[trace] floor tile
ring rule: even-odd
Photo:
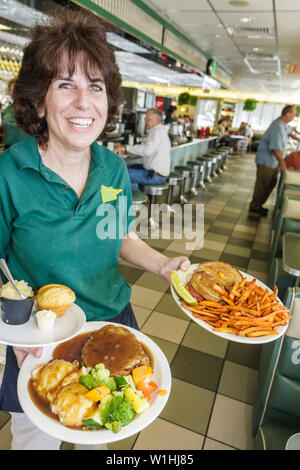
[[[109,451],[118,450],[125,450],[123,451],[131,450],[133,447],[139,434],[134,434],[136,435],[131,436],[128,438],[117,441],[113,443],[108,444],[108,449]]]
[[[172,362],[177,350],[179,346],[178,344],[170,341],[165,340],[156,336],[150,335],[148,335],[150,339],[152,339],[160,348],[165,355],[170,365]]]
[[[203,249],[210,249],[215,251],[219,251],[221,252],[224,250],[225,246],[225,242],[220,242],[212,240],[206,239],[205,238],[204,245]]]
[[[168,289],[169,285],[166,281],[157,275],[149,272],[143,272],[143,274],[139,277],[135,283],[135,285],[152,289],[160,292],[164,292]]]
[[[172,423],[177,424],[184,428],[201,434],[205,434],[209,421],[211,411],[213,406],[215,394],[211,391],[202,388],[182,381],[173,377],[171,394],[166,406],[160,416],[162,418]],[[201,407],[197,405],[201,403]]]
[[[220,252],[215,250],[212,250],[204,248],[203,249],[194,251],[193,253],[194,257],[195,255],[207,260],[212,260],[216,261],[218,260],[220,256]]]
[[[236,363],[228,361],[225,361],[218,389],[218,393],[226,396],[249,404],[253,404],[255,399],[257,384],[257,371],[251,368],[246,367]]]
[[[153,423],[140,433],[133,448],[135,450],[201,450],[203,443],[205,437],[200,434],[196,433],[182,427],[159,418],[153,422]]]
[[[239,246],[235,245],[227,244],[225,248],[224,249],[224,253],[226,253],[240,256],[249,258],[249,257],[251,253],[251,249],[249,248]]]
[[[228,241],[229,237],[225,235],[220,234],[212,232],[207,232],[205,236],[205,240],[211,240],[223,243],[225,243]]]
[[[173,317],[172,316],[157,312],[153,312],[144,325],[141,331],[146,334],[159,337],[168,341],[173,342],[178,344],[180,343],[189,323],[188,321]]]
[[[234,229],[232,232],[232,237],[237,238],[248,240],[252,240],[252,242],[255,238],[255,233],[244,232]]]
[[[204,443],[203,450],[221,450],[219,451],[228,450],[236,450],[235,448],[228,446],[227,445],[212,439],[208,438],[206,438]]]
[[[243,450],[254,450],[254,440],[251,435],[252,406],[241,402],[218,394],[214,406],[207,434],[208,437],[222,442],[230,446]]]
[[[246,269],[249,261],[248,258],[241,256],[235,255],[228,253],[224,253],[220,256],[219,260],[225,262],[229,263],[233,265],[238,268],[242,268]]]
[[[149,316],[152,312],[152,310],[138,305],[131,304],[138,324],[139,328],[142,328],[143,325]]]
[[[143,274],[143,271],[141,269],[137,269],[129,266],[121,265],[120,263],[119,268],[119,269],[124,279],[131,285],[135,283],[139,277]]]
[[[248,268],[255,271],[266,272],[268,271],[268,263],[265,261],[263,261],[255,259],[250,259],[249,261]]]
[[[219,378],[223,363],[223,360],[219,358],[181,345],[178,349],[171,366],[172,376],[195,385],[214,391],[217,389]],[[201,371],[206,370],[205,374]]]
[[[10,428],[11,428],[11,424],[9,420],[4,426],[0,428],[0,450],[10,450],[11,448],[11,437],[12,439]]]
[[[187,320],[187,316],[176,303],[173,298],[171,294],[165,294],[160,300],[157,305],[156,304],[155,310],[159,312],[168,314],[168,315],[176,317],[185,320]]]
[[[230,341],[228,347],[226,355],[226,360],[255,369],[258,369],[260,357],[261,348],[261,344],[247,344]]]
[[[253,245],[253,240],[249,240],[232,236],[232,237],[229,238],[228,243],[229,244],[234,246],[238,246],[247,248],[251,248]]]
[[[229,236],[231,235],[233,231],[232,229],[216,226],[213,223],[209,229],[211,233],[212,232],[220,234]]]
[[[186,347],[194,349],[220,358],[224,358],[225,356],[228,344],[228,341],[209,332],[194,322],[191,322],[186,332],[181,344]]]
[[[137,285],[133,285],[132,288],[131,302],[134,304],[148,308],[149,308],[153,309],[157,304],[163,295],[163,293],[155,290],[143,287]]]

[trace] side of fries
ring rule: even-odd
[[[256,284],[256,279],[249,281],[244,277],[241,282],[236,282],[228,292],[216,284],[212,286],[222,297],[223,303],[215,301],[208,301],[204,300],[200,302],[195,306],[191,306],[187,304],[182,300],[182,306],[191,311],[195,317],[205,321],[213,327],[213,331],[228,333],[233,333],[240,336],[256,337],[261,336],[278,334],[276,327],[280,325],[286,325],[291,316],[288,315],[289,309],[282,305],[277,297],[278,290],[276,286],[272,293],[267,288],[264,289]]]

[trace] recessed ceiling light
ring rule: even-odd
[[[254,18],[248,17],[242,17],[241,16],[240,21],[244,23],[248,23],[254,20],[252,19]]]

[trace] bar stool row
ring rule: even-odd
[[[205,189],[207,183],[209,183],[226,169],[226,161],[228,154],[232,153],[231,147],[226,146],[222,146],[196,158],[196,160],[187,162],[186,165],[175,166],[175,171],[171,172],[166,182],[158,185],[145,185],[142,193],[138,191],[133,191],[133,205],[135,210],[139,210],[140,205],[146,203],[149,198],[150,205],[156,203],[159,196],[166,196],[166,200],[167,208],[171,209],[172,205],[177,195],[178,201],[183,204],[188,202],[187,195],[197,196],[200,189]],[[176,188],[179,193],[176,195]]]

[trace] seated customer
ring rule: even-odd
[[[139,184],[159,184],[164,183],[170,172],[171,154],[170,156],[171,146],[167,127],[162,124],[162,112],[156,109],[149,109],[146,114],[145,122],[148,135],[144,143],[133,145],[125,145],[116,144],[114,149],[117,154],[123,155],[127,152],[143,157],[143,165],[138,165],[128,168],[132,190],[139,190]]]

